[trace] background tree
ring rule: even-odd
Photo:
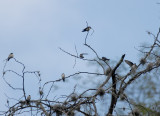
[[[25,1],[17,0],[15,1],[0,1],[0,39],[1,53],[0,60],[5,62],[0,62],[2,78],[0,78],[0,99],[1,103],[0,107],[1,115],[77,115],[110,115],[112,111],[114,115],[139,115],[140,112],[143,115],[157,115],[159,111],[159,105],[158,77],[158,72],[159,68],[156,64],[158,57],[158,45],[159,39],[156,40],[156,45],[154,45],[155,38],[158,38],[159,18],[159,5],[152,1],[114,1],[76,1],[57,1],[47,0],[49,1],[29,0]],[[8,54],[14,52],[14,57],[10,56],[9,61],[4,60]],[[89,25],[85,26],[85,20],[89,21]],[[152,32],[147,32],[149,36],[144,31],[149,30]],[[145,42],[148,44],[139,44]],[[136,56],[139,51],[140,55]],[[56,49],[60,46],[60,50]],[[85,31],[82,33],[82,28]],[[136,47],[140,45],[142,47]]]
[[[41,85],[42,81],[40,71],[27,71],[25,65],[21,62],[17,60],[14,56],[10,54],[5,63],[3,70],[3,78],[7,85],[15,91],[19,91],[19,98],[16,98],[8,96],[7,104],[8,110],[6,111],[1,111],[1,115],[20,115],[26,112],[31,113],[31,115],[44,115],[48,116],[53,115],[70,115],[68,116],[77,115],[84,115],[88,116],[97,115],[95,116],[102,115],[101,108],[104,107],[103,112],[108,116],[115,114],[120,116],[121,112],[125,112],[129,111],[128,115],[159,115],[159,100],[156,95],[157,93],[159,97],[159,90],[157,84],[158,75],[157,71],[159,70],[160,62],[158,51],[160,44],[159,40],[160,28],[156,36],[150,32],[147,33],[152,36],[154,40],[153,44],[149,46],[142,46],[143,50],[139,50],[144,56],[140,58],[140,62],[137,64],[132,63],[131,61],[125,60],[126,64],[128,64],[127,70],[124,66],[125,53],[116,61],[114,63],[110,62],[108,58],[104,57],[100,57],[94,48],[90,46],[87,42],[87,38],[91,28],[86,31],[87,33],[85,39],[84,47],[91,50],[95,54],[96,58],[85,58],[81,52],[79,55],[75,45],[76,54],[69,53],[61,48],[59,49],[68,55],[75,58],[75,66],[78,59],[81,60],[96,63],[100,68],[100,72],[82,72],[80,71],[66,76],[63,72],[60,79],[54,80],[50,80]],[[66,83],[65,80],[69,80],[70,78],[81,75],[81,78],[85,77],[80,74],[84,74],[88,76],[95,76],[96,81],[91,86],[87,84],[86,88],[83,90],[78,92],[76,85],[73,89],[73,92],[68,95],[62,95],[57,97],[51,91],[56,83]],[[26,79],[26,75],[36,76],[38,80],[37,86],[38,84],[39,97],[33,100],[30,94],[26,95],[27,86],[31,86],[25,84]],[[21,72],[16,71],[13,69],[6,69],[7,64],[12,60],[16,63],[22,66]],[[17,79],[21,80],[20,86],[19,84],[14,85],[9,82],[10,77],[5,76],[9,73],[16,75]],[[146,99],[152,99],[150,104]],[[104,104],[100,105],[102,99]],[[122,104],[125,104],[125,107],[122,107]],[[100,78],[99,83],[97,80]],[[152,76],[152,79],[149,78]]]

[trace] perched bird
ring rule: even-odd
[[[63,72],[61,76],[64,83],[65,80],[65,74]]]
[[[3,77],[6,73],[7,72],[3,72]]]
[[[107,57],[102,57],[102,60],[105,61],[109,61],[111,59],[105,58]]]
[[[31,96],[29,95],[26,100],[28,104],[30,102],[31,98]]]
[[[40,77],[41,76],[40,71],[37,71],[38,76]]]
[[[131,67],[131,71],[136,72],[134,71],[138,68],[137,67],[136,63],[132,63],[131,61],[125,60],[126,63]]]
[[[82,59],[85,57],[83,56],[88,54],[87,53],[82,53],[78,56]]]
[[[86,32],[90,31],[91,27],[89,26],[87,27],[86,28],[81,31],[83,32],[85,32],[88,31]]]
[[[82,60],[84,58],[83,54],[80,54],[79,56]]]
[[[12,58],[14,57],[13,53],[10,53],[7,59],[8,61]]]

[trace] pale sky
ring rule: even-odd
[[[99,0],[101,1],[93,0],[22,0],[1,0],[0,3],[0,54],[0,66],[1,72],[4,65],[4,61],[12,51],[14,54],[16,59],[17,59],[25,64],[28,70],[40,70],[42,75],[42,79],[45,83],[48,80],[53,80],[58,79],[63,72],[68,75],[78,71],[88,71],[87,62],[85,62],[78,60],[75,68],[73,70],[74,58],[69,56],[58,49],[60,47],[71,53],[75,53],[74,45],[77,46],[78,53],[85,52],[89,53],[88,58],[94,58],[95,56],[91,53],[89,49],[84,46],[84,40],[86,33],[81,33],[82,29],[86,27],[86,20],[94,30],[93,36],[89,35],[87,41],[97,52],[101,56],[105,56],[111,59],[115,60],[121,57],[122,54],[126,53],[126,58],[135,62],[138,62],[138,51],[134,47],[138,48],[143,43],[150,43],[154,40],[147,35],[146,31],[150,31],[156,34],[160,25],[160,5],[156,4],[159,0],[123,0],[119,1],[113,0]],[[0,80],[0,90],[1,92],[0,97],[3,102],[6,100],[3,94],[11,91],[5,84],[2,78]],[[14,62],[12,60],[9,64],[13,66]],[[29,81],[25,85],[30,85]],[[3,107],[1,102],[0,109]],[[13,78],[7,76],[7,78]]]

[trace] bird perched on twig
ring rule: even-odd
[[[84,55],[89,55],[86,53],[82,53],[78,56],[82,59],[84,58]]]
[[[29,94],[26,100],[28,104],[29,103],[31,99],[31,96]]]
[[[65,80],[65,74],[63,72],[61,76],[64,83]]]
[[[89,26],[86,27],[86,28],[81,31],[83,32],[85,32],[88,31],[86,32],[90,31],[91,27]]]
[[[109,61],[111,59],[105,58],[107,57],[102,57],[102,60],[105,61]]]
[[[131,61],[125,60],[125,61],[131,68],[131,70],[129,70],[135,72],[138,67],[137,67],[136,63],[132,63]]]
[[[7,59],[8,62],[11,58],[15,57],[14,56],[13,53],[10,53]]]

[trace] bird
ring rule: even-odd
[[[88,54],[87,53],[82,53],[78,56],[82,59],[85,57],[83,56]]]
[[[79,56],[82,60],[84,58],[83,54],[80,54]]]
[[[109,61],[111,59],[105,58],[107,57],[102,57],[102,60],[105,61]]]
[[[88,31],[86,32],[90,31],[91,27],[89,26],[86,27],[86,28],[81,31],[83,32],[85,32]]]
[[[29,103],[31,99],[31,96],[29,94],[26,100],[28,104]]]
[[[40,71],[37,71],[38,76],[40,77],[41,76]]]
[[[10,53],[7,59],[8,61],[12,58],[14,57],[13,53]]]
[[[65,74],[63,72],[61,76],[64,83],[65,80]]]
[[[132,63],[131,61],[127,60],[124,61],[131,67],[131,70],[130,71],[136,72],[134,71],[138,68],[136,64],[137,63]]]

